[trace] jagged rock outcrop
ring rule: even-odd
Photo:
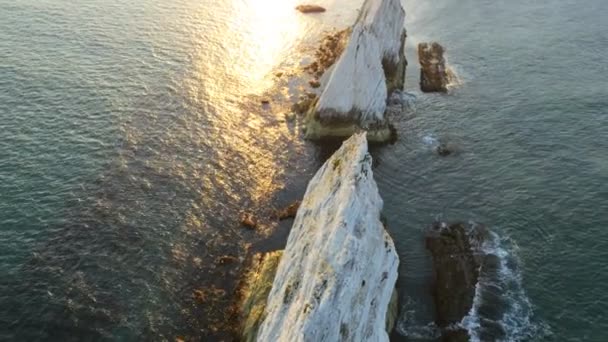
[[[479,280],[480,267],[483,262],[483,257],[479,252],[481,246],[488,236],[487,230],[482,226],[473,224],[467,225],[461,223],[449,224],[437,222],[429,229],[426,239],[426,247],[432,254],[435,279],[433,289],[433,294],[435,299],[436,319],[437,325],[443,329],[442,340],[448,342],[469,341],[468,333],[464,328],[460,328],[459,324],[470,311],[473,304],[477,284]]]
[[[263,315],[263,321],[257,333],[257,341],[315,341],[389,341],[386,329],[387,312],[394,290],[399,262],[392,239],[385,230],[379,217],[383,204],[374,181],[365,133],[359,133],[350,138],[321,168],[310,182],[296,217],[274,279]]]
[[[310,139],[319,139],[329,137],[347,137],[360,130],[364,129],[369,131],[368,139],[375,141],[389,141],[393,133],[384,115],[386,108],[386,101],[392,90],[403,88],[406,60],[403,51],[406,34],[404,28],[405,13],[399,0],[365,0],[359,16],[353,27],[348,44],[333,68],[325,86],[314,108],[309,112],[306,129],[306,137]]]
[[[315,52],[315,60],[310,64],[304,68],[308,72],[316,78],[320,78],[328,68],[335,64],[336,60],[341,56],[347,43],[351,33],[351,28],[336,31],[325,35],[322,40],[318,48]]]
[[[444,55],[445,49],[438,43],[434,42],[432,43],[420,43],[418,46],[418,55],[421,68],[420,81],[420,87],[423,92],[447,92],[450,79],[450,73],[446,66]]]

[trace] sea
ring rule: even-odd
[[[316,143],[303,139],[303,117],[292,118],[290,106],[311,89],[307,83],[312,77],[305,72],[323,35],[352,25],[363,0],[318,0],[327,12],[303,15],[295,10],[298,0],[81,0],[0,0],[0,341],[231,341],[236,329],[233,306],[242,273],[247,271],[252,254],[283,248],[292,222],[273,219],[271,212],[301,198],[312,175],[340,144]],[[435,221],[483,223],[492,233],[482,252],[497,257],[497,272],[479,281],[473,307],[461,324],[478,341],[608,341],[608,2],[604,0],[434,0],[405,0],[408,67],[401,108],[393,120],[399,138],[392,144],[370,147],[386,220],[401,260],[398,283],[401,310],[391,341],[440,341],[431,292],[434,270],[424,243],[425,230]],[[420,93],[416,44],[435,40],[445,46],[448,65],[457,77],[447,94]],[[239,215],[253,212],[260,222],[257,231],[242,228]],[[439,143],[447,143],[455,152],[442,158],[434,150]]]

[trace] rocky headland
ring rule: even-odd
[[[399,0],[365,0],[359,16],[350,30],[350,36],[342,54],[333,66],[328,71],[327,80],[318,99],[309,110],[306,119],[306,138],[316,140],[326,138],[346,138],[358,131],[366,130],[370,141],[387,142],[395,134],[385,116],[387,98],[393,90],[403,88],[406,60],[403,51],[406,36],[404,26],[405,13]]]
[[[387,142],[395,134],[386,116],[390,94],[403,95],[406,61],[404,50],[406,35],[404,27],[405,13],[399,0],[366,0],[353,27],[325,36],[315,54],[316,60],[304,69],[314,77],[309,83],[312,88],[321,87],[319,97],[312,93],[303,95],[293,107],[293,111],[306,114],[305,138],[316,140],[328,138],[348,139],[321,167],[309,183],[303,199],[274,213],[278,220],[294,218],[285,249],[255,255],[252,264],[243,280],[237,312],[241,322],[240,331],[242,341],[388,341],[399,311],[398,296],[395,286],[399,261],[393,242],[380,218],[383,204],[373,177],[371,156],[368,152],[368,142]],[[434,223],[427,233],[426,245],[432,256],[435,278],[432,290],[435,302],[436,324],[441,330],[443,341],[469,341],[471,336],[462,323],[473,307],[483,259],[479,251],[488,233],[481,225]],[[443,47],[436,43],[418,45],[418,55],[421,66],[421,89],[426,92],[447,92],[450,74],[446,68]],[[442,142],[435,151],[445,157],[453,152],[453,146]],[[242,225],[255,228],[255,218],[244,215]]]
[[[395,285],[399,260],[392,240],[380,219],[383,203],[374,180],[366,135],[360,132],[348,139],[334,155],[326,161],[310,182],[295,219],[284,251],[257,257],[257,262],[247,279],[242,303],[243,339],[247,341],[388,341],[387,329],[391,330],[397,313]]]

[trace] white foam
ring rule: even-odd
[[[448,81],[447,87],[449,91],[450,90],[456,88],[464,84],[464,78],[460,76],[462,72],[461,73],[460,68],[457,67],[452,65],[447,65]]]
[[[477,282],[475,290],[475,294],[472,306],[468,314],[463,319],[460,324],[469,334],[471,342],[480,342],[479,331],[481,327],[479,313],[478,315],[478,310],[481,304],[481,293],[480,282]]]
[[[410,339],[427,340],[433,340],[437,339],[441,337],[441,331],[434,322],[430,322],[425,325],[405,325],[403,322],[405,321],[399,321],[399,324],[397,328],[397,332],[401,335],[406,337]]]
[[[422,139],[422,142],[426,145],[432,147],[437,146],[439,143],[439,141],[437,137],[433,134],[427,134],[429,135],[425,135]]]
[[[407,92],[399,90],[395,90],[389,98],[388,103],[389,106],[399,105],[406,108],[411,108],[414,104],[417,96],[411,92]]]
[[[472,307],[468,315],[464,317],[460,324],[469,333],[472,342],[481,341],[480,334],[483,328],[482,319],[489,319],[480,316],[479,309],[484,302],[483,290],[490,286],[499,288],[502,292],[501,297],[506,299],[501,318],[494,322],[501,326],[504,331],[504,337],[501,341],[520,341],[534,339],[551,334],[546,323],[533,321],[533,307],[522,284],[522,276],[518,266],[519,262],[516,252],[517,246],[508,238],[501,237],[493,232],[489,232],[490,236],[479,248],[479,254],[496,256],[498,260],[497,273],[485,272],[483,264],[480,270],[480,277],[475,290],[475,294]]]
[[[421,322],[416,316],[416,312],[415,308],[420,304],[408,297],[407,297],[402,307],[401,312],[402,312],[398,320],[395,328],[397,333],[410,339],[429,340],[434,340],[441,337],[441,331],[434,322]]]

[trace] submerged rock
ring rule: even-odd
[[[422,92],[447,92],[447,88],[449,83],[450,75],[449,71],[447,70],[444,55],[444,48],[438,43],[435,42],[431,43],[420,43],[418,46],[418,52],[419,62],[421,66],[420,85]]]
[[[387,98],[391,91],[403,87],[406,62],[403,52],[406,34],[404,28],[405,13],[399,0],[365,0],[360,15],[353,27],[349,41],[344,51],[334,66],[326,85],[314,109],[310,111],[307,120],[306,137],[310,139],[321,139],[327,137],[347,137],[363,129],[369,131],[368,139],[375,141],[389,141],[393,133],[385,117]]]
[[[283,220],[291,218],[295,218],[296,215],[301,204],[301,201],[297,201],[277,212],[276,215],[279,220]]]
[[[320,78],[328,68],[332,66],[341,55],[347,43],[351,32],[350,28],[333,32],[324,36],[318,48],[315,52],[315,61],[303,68],[308,72],[317,78]]]
[[[317,98],[315,94],[311,93],[308,94],[300,96],[299,100],[294,104],[292,106],[292,110],[297,113],[299,114],[303,114],[307,112],[311,107],[315,105]]]
[[[289,113],[285,113],[284,116],[286,122],[293,122],[296,118],[295,114],[290,112]]]
[[[450,224],[437,222],[431,227],[426,238],[426,247],[431,252],[435,277],[433,288],[433,293],[435,300],[436,322],[439,327],[444,329],[443,336],[443,341],[468,341],[469,337],[467,331],[458,325],[469,312],[473,304],[482,258],[477,252],[479,247],[487,237],[487,232],[483,226],[473,225],[468,226],[462,223]]]
[[[320,83],[317,79],[314,79],[309,81],[309,85],[313,88],[317,88],[320,87],[321,84]]]
[[[252,229],[256,229],[257,227],[257,221],[253,214],[249,213],[242,213],[240,219],[241,225],[242,225],[247,228]]]
[[[327,10],[326,9],[320,6],[316,5],[304,4],[306,5],[298,5],[295,9],[303,13],[319,13],[324,12]]]
[[[392,239],[385,230],[380,218],[383,203],[374,180],[365,134],[359,133],[348,139],[336,153],[326,161],[310,182],[294,222],[268,298],[263,321],[257,334],[257,341],[389,341],[386,329],[387,312],[397,277],[398,259]]]
[[[447,156],[453,153],[452,149],[445,143],[440,143],[436,148],[436,152],[441,156]]]
[[[213,287],[209,288],[199,289],[194,290],[192,294],[194,299],[198,302],[202,304],[205,304],[209,298],[215,298],[225,296],[225,291],[221,289]]]
[[[194,290],[193,293],[193,297],[200,303],[205,303],[207,299],[207,297],[206,293],[202,290]]]
[[[226,265],[236,263],[240,260],[238,258],[233,256],[226,255],[224,256],[218,257],[216,260],[216,264],[221,265]]]

